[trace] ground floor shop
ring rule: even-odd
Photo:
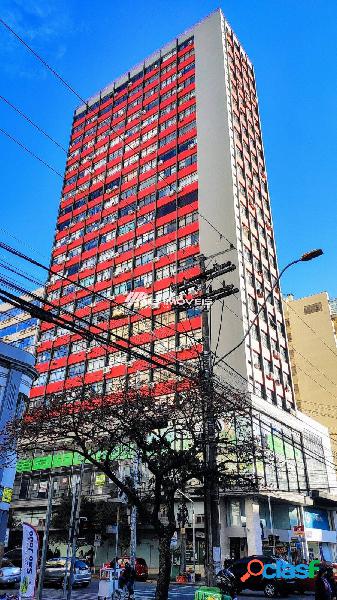
[[[275,494],[271,496],[261,495],[257,497],[240,498],[240,497],[222,499],[220,510],[222,557],[236,559],[254,554],[274,554],[292,562],[298,562],[314,559],[332,561],[337,561],[336,512],[337,504],[336,500],[329,498],[320,498],[319,502],[307,497],[301,497],[292,495],[288,497]]]

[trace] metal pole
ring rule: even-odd
[[[121,506],[117,505],[117,510],[116,525],[115,544],[115,557],[117,560],[118,556],[118,552],[119,536],[119,529],[120,511],[120,507]]]
[[[45,526],[44,533],[42,551],[40,567],[40,571],[38,587],[37,592],[37,600],[42,600],[43,588],[43,584],[45,572],[47,556],[48,545],[49,537],[50,525],[52,513],[53,487],[53,477],[51,472],[49,478],[48,501]]]
[[[194,503],[192,500],[192,537],[193,543],[192,541],[193,547],[193,568],[194,574],[195,576],[196,566],[196,545],[195,526],[195,514]]]
[[[269,494],[268,495],[268,505],[269,509],[270,527],[271,533],[273,537],[273,552],[275,555],[275,541],[274,530],[272,513],[271,502],[271,498]]]
[[[203,308],[202,312],[203,368],[203,373],[202,373],[206,403],[204,428],[205,438],[204,461],[205,461],[204,490],[205,546],[205,568],[206,582],[208,586],[213,586],[215,582],[215,578],[216,570],[221,568],[219,511],[218,504],[219,493],[218,484],[215,477],[216,471],[216,456],[215,433],[215,426],[212,403],[213,399],[213,383],[212,379],[213,373],[212,357],[210,343],[210,332],[207,306]],[[205,262],[205,256],[201,254],[200,258],[201,280],[201,286],[202,298],[206,296],[207,290],[205,273],[206,269]]]
[[[65,600],[67,591],[67,570],[70,557],[70,548],[72,540],[72,534],[74,526],[74,522],[76,502],[76,493],[77,475],[75,480],[73,474],[72,481],[72,503],[70,519],[69,526],[68,539],[66,557],[65,573],[63,583],[63,594],[62,596]]]
[[[137,545],[137,510],[136,506],[132,506],[131,510],[130,519],[130,563],[132,568],[135,568],[136,555]],[[133,481],[135,490],[137,490],[139,482],[140,461],[138,453],[136,452],[134,457],[133,466]]]
[[[192,534],[193,554],[193,570],[195,574],[196,560],[196,555],[195,557],[196,551],[196,546],[195,525],[195,515],[194,500],[185,493],[178,489],[177,492],[187,499],[192,505]]]
[[[303,536],[302,541],[303,554],[303,558],[307,561],[309,560],[309,555],[308,544],[306,535],[305,531],[305,527],[304,510],[302,505],[299,507],[300,511],[301,524],[304,528]]]
[[[84,470],[84,461],[81,465],[79,479],[76,485],[75,492],[75,501],[76,505],[73,531],[72,540],[72,545],[71,558],[69,578],[69,586],[67,592],[67,600],[71,600],[72,591],[74,580],[74,572],[76,556],[76,551],[80,510],[81,500],[82,482]],[[66,568],[66,574],[65,579],[67,579],[67,565]]]

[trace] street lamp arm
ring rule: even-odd
[[[220,358],[213,363],[213,367],[221,362],[236,350],[243,344],[250,333],[258,318],[261,313],[264,309],[268,300],[271,296],[274,290],[278,285],[283,274],[291,267],[296,264],[300,262],[307,262],[323,254],[323,250],[317,249],[309,252],[305,253],[299,258],[290,262],[282,269],[272,287],[270,291],[265,298],[265,299],[250,325],[246,333],[239,343]]]

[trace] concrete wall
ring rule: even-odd
[[[226,59],[224,43],[224,21],[221,11],[216,11],[206,20],[200,23],[195,29],[197,128],[198,150],[198,175],[200,223],[200,251],[207,256],[229,249],[229,242],[237,245],[235,206],[231,160],[231,147],[228,108],[228,99],[226,87]],[[225,299],[225,310],[220,341],[217,353],[221,355],[234,346],[243,337],[242,304],[238,298],[231,297]],[[244,348],[230,357],[228,362],[245,377],[247,376]],[[221,312],[221,302],[216,302],[212,311],[213,351],[216,344]],[[238,266],[237,250],[233,250],[218,257],[216,262],[221,263],[231,260]],[[225,277],[227,283],[233,283],[236,287],[240,286],[239,267],[236,270]],[[222,238],[201,215],[205,216],[223,234]],[[214,287],[221,285],[221,279]]]

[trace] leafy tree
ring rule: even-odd
[[[14,443],[19,435],[21,454],[27,455],[32,449],[32,438],[36,449],[47,452],[56,449],[76,452],[106,475],[126,497],[130,505],[136,506],[141,519],[152,525],[159,542],[159,575],[156,591],[156,600],[167,600],[171,566],[170,541],[177,527],[174,508],[178,490],[189,486],[192,479],[200,489],[214,479],[222,489],[255,490],[257,485],[256,470],[254,466],[259,459],[259,441],[254,438],[251,412],[246,397],[240,392],[224,385],[219,391],[212,390],[211,399],[202,385],[177,382],[175,391],[159,397],[140,391],[124,391],[104,396],[91,396],[70,391],[50,397],[45,405],[35,408],[28,404],[25,418],[12,424],[6,434],[7,444]],[[218,459],[214,465],[205,464],[206,451],[211,443],[216,450]],[[210,440],[209,429],[204,425],[211,413],[212,422],[217,424]],[[134,476],[131,469],[136,463],[140,465],[140,478]],[[94,509],[91,518],[103,531],[104,525],[97,522],[97,513]],[[127,466],[124,471],[115,467],[120,462]],[[86,510],[93,509],[89,501],[85,503]]]

